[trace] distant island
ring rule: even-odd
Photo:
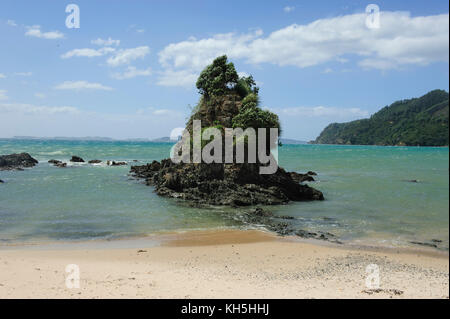
[[[305,144],[309,144],[307,143],[309,142],[300,140],[284,138],[280,138],[280,141],[282,145],[288,145]]]
[[[449,93],[443,90],[433,90],[419,98],[408,99],[395,102],[389,106],[385,107],[367,119],[358,120],[345,123],[332,123],[326,127],[312,144],[336,144],[359,145],[385,145],[408,146],[449,146],[449,127],[448,123],[449,115]]]

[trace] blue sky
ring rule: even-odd
[[[376,1],[381,11],[379,29],[367,28],[365,10],[370,1],[136,1],[16,1],[2,0],[0,6],[0,112],[1,116],[0,137],[20,135],[47,136],[105,136],[117,138],[168,136],[173,128],[183,126],[189,114],[189,105],[195,105],[199,98],[194,81],[203,67],[220,54],[227,54],[241,74],[252,74],[260,87],[262,106],[277,112],[282,122],[285,138],[314,139],[327,124],[366,117],[396,100],[420,96],[432,89],[449,89],[448,1]],[[68,29],[65,24],[67,14],[64,9],[71,2],[80,7],[80,29]]]

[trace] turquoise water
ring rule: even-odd
[[[0,241],[4,243],[55,240],[77,240],[108,239],[141,236],[157,232],[215,228],[246,227],[239,219],[242,210],[222,207],[214,207],[201,209],[190,207],[188,203],[159,197],[148,187],[128,176],[129,166],[111,167],[104,165],[75,164],[65,169],[53,167],[46,162],[52,158],[68,161],[73,154],[88,159],[127,161],[131,164],[140,164],[168,157],[171,145],[162,143],[128,142],[106,142],[15,140],[0,139],[0,154],[27,152],[40,161],[36,167],[22,171],[0,171],[0,178],[6,182],[0,185]],[[309,184],[323,191],[326,200],[321,202],[302,202],[268,208],[278,215],[289,215],[296,218],[290,222],[299,229],[328,231],[339,236],[342,241],[392,246],[408,246],[410,241],[429,241],[433,239],[443,240],[442,248],[448,249],[449,229],[449,152],[447,148],[355,146],[305,145],[285,145],[279,149],[280,165],[286,169],[301,172],[312,170],[318,172],[317,181]],[[420,183],[407,182],[414,179]]]

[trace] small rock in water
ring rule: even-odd
[[[4,181],[0,179],[0,183],[4,183]]]
[[[436,248],[437,248],[437,245],[436,244],[424,242],[410,241],[410,243],[418,245],[431,247]]]
[[[419,181],[415,179],[410,179],[412,180],[406,180],[406,182],[416,183],[420,182]]]
[[[317,173],[312,171],[308,171],[306,174],[308,175],[315,176],[317,175]]]
[[[56,167],[63,168],[67,167],[67,163],[60,162],[60,163],[55,164]]]
[[[0,170],[14,170],[12,169],[20,170],[24,168],[25,167],[32,167],[39,163],[38,162],[38,161],[30,156],[28,153],[19,153],[21,154],[0,155]]]
[[[72,156],[71,160],[69,161],[74,162],[85,162],[81,157],[77,156]]]
[[[442,240],[436,239],[432,239],[431,241],[435,243],[442,243]]]
[[[62,163],[61,161],[54,159],[52,159],[47,162],[55,165]]]
[[[89,160],[88,163],[91,164],[98,164],[102,162],[101,160]]]
[[[117,166],[128,165],[128,163],[124,162],[123,162],[107,161],[107,165],[112,166]]]
[[[112,166],[116,166],[127,165],[129,164],[126,162],[122,162],[124,161],[120,162],[114,162],[113,160]]]
[[[278,218],[283,219],[291,220],[296,218],[292,217],[294,216],[281,215],[283,216],[279,216]]]

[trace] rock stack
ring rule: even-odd
[[[159,162],[155,161],[149,164],[131,167],[131,174],[138,178],[145,179],[147,185],[153,185],[158,195],[183,199],[202,204],[239,206],[283,204],[292,201],[323,200],[323,194],[319,191],[300,182],[313,180],[314,173],[302,175],[295,173],[289,173],[279,166],[273,174],[260,174],[261,162],[249,163],[246,158],[242,164],[237,162],[229,163],[207,163],[203,162],[197,163],[176,163],[170,159],[165,159]],[[240,127],[244,130],[250,127],[254,129],[279,127],[278,117],[274,114],[259,108],[258,90],[252,77],[238,77],[232,63],[227,63],[226,55],[217,59],[203,71],[196,84],[202,96],[186,125],[186,131],[192,134],[194,120],[200,120],[202,129],[213,127],[220,129]]]

